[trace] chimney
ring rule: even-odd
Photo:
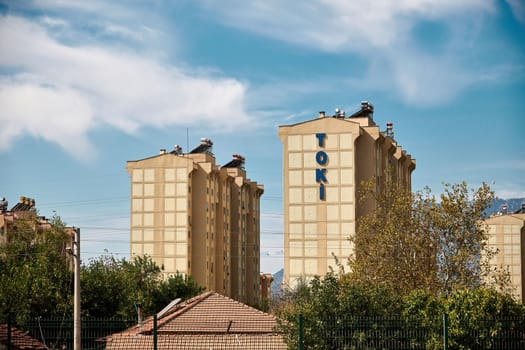
[[[325,111],[319,111],[318,114],[318,118],[325,118]]]
[[[506,204],[502,204],[501,209],[501,214],[503,215],[507,215],[508,213],[508,205]]]
[[[391,122],[387,122],[386,125],[386,136],[389,137],[394,138],[393,125],[393,123]]]
[[[159,154],[161,155],[166,154],[166,149],[160,149]]]

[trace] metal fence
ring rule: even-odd
[[[38,318],[30,321],[27,327],[30,335],[34,338],[39,340],[51,350],[64,350],[73,349],[73,319],[46,319]],[[137,320],[113,319],[105,319],[83,318],[81,321],[81,337],[83,350],[104,349],[105,345],[103,338],[117,332],[119,332],[135,324]]]
[[[308,350],[333,349],[349,350],[358,349],[405,349],[409,350],[426,349],[480,349],[504,350],[525,349],[525,320],[510,319],[496,319],[488,318],[470,325],[462,319],[454,318],[450,321],[447,315],[436,315],[436,320],[421,320],[399,317],[355,317],[347,316],[324,319],[309,319],[299,315],[297,322],[283,323],[282,329],[290,349]]]
[[[450,327],[449,338],[449,349],[463,349],[467,348],[464,344],[471,349],[517,350],[521,350],[525,349],[525,319],[508,318],[500,319],[488,318],[477,322],[473,325],[469,321],[464,319],[456,320],[457,324],[454,328]]]
[[[225,333],[207,329],[179,332],[159,332],[158,337],[154,332],[148,335],[126,334],[115,335],[110,342],[106,343],[104,338],[124,330],[136,324],[136,320],[110,319],[82,319],[82,350],[99,349],[150,349],[274,349],[315,350],[328,349],[332,350],[383,349],[451,349],[483,349],[504,350],[525,349],[525,320],[493,318],[475,322],[469,319],[467,315],[446,317],[437,314],[435,319],[418,319],[402,317],[359,317],[345,316],[321,319],[312,317],[308,318],[301,315],[291,322],[283,322],[272,332],[258,333],[253,331],[261,326],[257,324],[243,323],[245,331],[240,333],[233,330]],[[50,349],[68,350],[73,348],[73,320],[65,320],[33,319],[28,325],[29,335],[45,344]]]

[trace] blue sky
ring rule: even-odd
[[[171,149],[175,143],[191,149],[201,137],[212,138],[218,164],[226,164],[234,152],[245,156],[249,178],[266,185],[262,203],[261,268],[274,273],[282,264],[282,193],[281,148],[276,127],[314,118],[321,109],[331,114],[336,107],[353,113],[364,99],[375,105],[374,121],[383,127],[392,120],[396,139],[418,161],[413,177],[413,190],[429,185],[436,194],[441,192],[442,184],[465,181],[474,188],[487,181],[501,198],[525,197],[525,2],[521,0],[375,0],[326,0],[294,1],[260,0],[128,1],[25,0],[0,2],[0,193],[14,205],[20,195],[35,198],[41,215],[52,216],[54,211],[68,224],[82,228],[83,259],[109,252],[121,257],[129,257],[129,181],[124,162],[154,155],[161,148]]]

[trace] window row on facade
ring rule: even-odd
[[[354,198],[355,192],[353,186],[340,186],[342,187],[330,184],[325,186],[324,190],[325,192],[325,198],[324,203],[337,203],[342,202],[353,203],[355,199]],[[319,185],[315,187],[289,187],[288,194],[289,202],[290,204],[301,203],[317,203],[319,200]]]
[[[326,259],[310,258],[302,259],[304,258],[295,259],[290,257],[290,271],[289,271],[291,280],[301,278],[306,276],[323,275],[331,268],[337,270],[337,265],[334,257]]]
[[[289,135],[287,140],[288,146],[288,151],[301,151],[316,150],[320,148],[318,145],[318,140],[313,132],[312,134],[302,135]],[[351,133],[347,133],[337,134],[332,133],[326,135],[324,139],[323,146],[324,149],[343,150],[354,150],[354,138]]]
[[[325,151],[326,157],[326,163],[322,166],[328,168],[353,168],[355,163],[354,152],[350,151]],[[288,168],[292,169],[297,168],[303,169],[314,168],[318,168],[319,164],[317,159],[318,153],[316,152],[290,152],[288,156]]]
[[[188,172],[186,168],[159,168],[158,171],[164,175],[163,182],[175,182],[179,181],[186,182],[188,177]],[[132,182],[155,182],[155,168],[147,168],[143,169],[133,169],[132,174]]]
[[[164,190],[162,194],[158,193],[155,193],[155,184],[151,183],[132,183],[132,197],[166,197],[187,196],[189,190],[188,185],[185,181],[180,183],[167,183],[162,185]]]
[[[338,257],[348,257],[352,252],[353,247],[351,242],[342,240],[327,240],[324,242],[317,240],[312,241],[302,240],[293,241],[291,240],[289,244],[290,257],[317,257],[330,259],[334,255]]]
[[[166,256],[178,256],[186,259],[188,255],[188,247],[187,243],[164,243],[162,251],[156,252],[153,243],[132,243],[133,254],[139,255],[146,254],[153,256],[159,255]]]
[[[186,211],[189,206],[189,200],[184,197],[165,197],[162,201],[162,199],[157,200],[158,205],[156,208],[155,202],[155,198],[132,198],[132,212],[154,212],[165,211],[169,212],[180,211]],[[162,207],[159,206],[162,205]]]
[[[180,228],[167,228],[161,229],[147,228],[143,229],[133,228],[131,231],[131,242],[144,241],[151,241],[174,242],[186,242],[189,237],[189,230],[188,232],[185,226]]]
[[[314,205],[289,205],[289,221],[291,222],[298,221],[296,222],[307,221],[317,221],[321,219],[318,216],[318,206]],[[351,204],[338,204],[334,205],[326,204],[326,221],[337,221],[342,220],[353,221],[355,218],[355,212],[354,214],[355,207]]]
[[[290,240],[301,239],[321,239],[321,237],[326,237],[326,239],[346,239],[355,232],[355,222],[326,222],[326,231],[320,232],[319,227],[317,223],[293,223],[289,224],[289,228],[288,235]]]
[[[187,212],[181,212],[171,213],[167,212],[162,215],[164,220],[163,222],[164,226],[176,226],[187,227],[189,219]],[[155,213],[133,213],[131,216],[131,223],[133,227],[151,227],[156,226],[155,219]]]
[[[288,173],[288,186],[307,186],[318,185],[318,174],[316,169],[308,169],[306,170],[290,170]],[[354,185],[355,182],[353,168],[341,168],[339,169],[326,169],[323,174],[326,179],[326,183],[330,185]]]

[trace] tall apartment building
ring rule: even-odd
[[[506,208],[498,215],[491,217],[484,222],[488,227],[488,245],[499,250],[492,262],[493,266],[507,268],[510,274],[511,285],[514,289],[514,294],[518,300],[525,303],[525,285],[524,281],[525,273],[525,204],[523,204],[521,209],[512,214],[508,214]]]
[[[349,256],[354,250],[347,238],[356,233],[356,218],[369,213],[374,207],[373,201],[357,202],[357,192],[360,182],[376,178],[379,191],[388,171],[401,185],[411,188],[411,174],[415,167],[415,161],[394,139],[392,122],[387,124],[386,131],[382,132],[373,120],[373,106],[367,102],[362,102],[360,110],[346,118],[344,111],[337,110],[333,117],[326,116],[324,112],[320,112],[317,119],[279,127],[279,137],[283,145],[284,229],[284,283],[292,287],[299,278],[326,274],[330,267],[336,269],[334,255],[343,259]]]
[[[165,274],[181,273],[191,275],[195,281],[209,290],[213,290],[243,302],[252,303],[259,302],[260,244],[260,198],[264,190],[263,186],[247,178],[244,166],[244,158],[234,154],[234,159],[223,166],[218,166],[212,151],[212,141],[203,138],[200,145],[185,154],[178,145],[171,153],[161,149],[159,154],[148,158],[127,162],[126,168],[131,177],[131,256],[149,255],[159,266],[163,266]]]

